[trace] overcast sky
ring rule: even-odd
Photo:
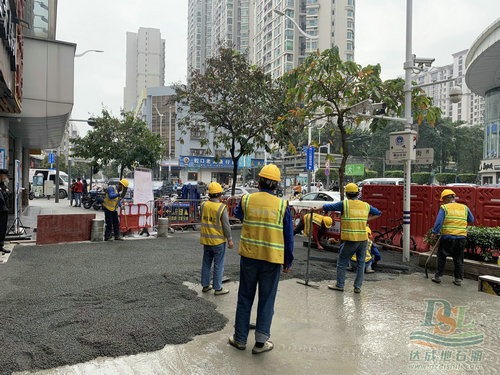
[[[105,53],[90,53],[75,59],[75,80],[73,118],[85,119],[94,114],[99,114],[103,106],[117,115],[123,103],[123,90],[125,83],[126,31],[137,32],[140,27],[159,28],[166,43],[166,85],[186,79],[187,31],[187,0],[58,0],[58,13],[57,39],[77,43],[77,54],[89,49],[104,49]],[[413,0],[413,52],[419,57],[436,57],[435,67],[452,63],[451,54],[469,48],[482,31],[500,16],[500,0]],[[356,0],[355,61],[362,65],[381,63],[383,79],[403,76],[403,62],[405,55],[405,34],[406,0]]]

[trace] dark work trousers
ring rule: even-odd
[[[454,265],[454,274],[455,280],[463,280],[464,264],[464,251],[466,243],[466,238],[458,238],[454,239],[448,238],[441,238],[437,255],[437,271],[436,276],[441,277],[445,269],[446,257],[450,255],[453,259]]]
[[[115,209],[115,211],[110,211],[103,207],[103,208],[105,215],[105,221],[106,225],[105,232],[105,239],[111,238],[112,230],[115,238],[118,238],[120,235],[118,213]]]
[[[0,211],[0,248],[3,248],[7,230],[8,212],[9,211]]]

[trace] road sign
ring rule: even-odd
[[[328,169],[330,168],[330,162],[331,161],[327,160],[325,162],[325,168]]]
[[[434,159],[434,148],[416,148],[416,159],[412,161],[412,164],[417,165],[428,165],[433,163]],[[386,165],[403,165],[405,161],[403,160],[390,160],[390,153],[389,149],[386,153]]]
[[[325,170],[325,175],[328,176],[329,176],[330,172],[330,170],[331,169],[327,168]]]
[[[54,164],[55,162],[55,154],[53,153],[49,153],[48,158],[48,163],[50,164]]]
[[[355,176],[353,175],[363,176],[364,174],[364,164],[347,164],[345,168],[345,174],[348,175]]]
[[[307,150],[307,157],[306,170],[310,170],[313,171],[314,169],[314,146],[310,146]]]
[[[390,141],[389,156],[388,160],[415,160],[416,156],[416,147],[417,133],[414,131],[403,131],[399,132],[390,132]]]

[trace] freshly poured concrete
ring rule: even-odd
[[[352,278],[347,280],[345,293],[327,290],[327,281],[319,283],[320,289],[314,289],[298,284],[293,279],[280,282],[271,337],[276,347],[270,352],[252,356],[253,334],[251,330],[246,351],[240,351],[227,344],[227,337],[232,335],[238,283],[224,284],[230,291],[229,295],[215,296],[210,292],[202,295],[199,285],[187,284],[199,293],[200,297],[215,302],[218,310],[230,320],[222,331],[196,337],[191,342],[181,345],[167,345],[164,349],[154,352],[116,358],[101,358],[85,363],[37,372],[35,374],[120,374],[307,374],[460,374],[465,373],[500,374],[500,297],[478,292],[476,281],[466,280],[462,287],[453,286],[451,277],[445,277],[443,284],[434,284],[420,273],[410,275],[386,275],[382,281],[365,283],[361,294],[354,294],[352,290]],[[457,348],[447,349],[435,349],[410,343],[410,332],[426,329],[423,325],[427,306],[425,299],[440,299],[448,301],[452,306],[467,306],[464,324],[475,321],[475,329],[484,333],[484,342],[480,345],[460,349],[468,352],[466,361],[456,361]],[[452,359],[440,361],[440,355],[443,350],[451,350]],[[470,361],[471,350],[482,353],[480,360]],[[475,366],[476,370],[465,370],[464,365]],[[416,361],[414,356],[417,351],[422,360]],[[432,359],[432,349],[436,357]]]

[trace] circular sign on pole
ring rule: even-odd
[[[325,174],[327,177],[330,173],[330,170],[331,169],[327,168],[325,170]]]
[[[330,161],[328,160],[326,161],[325,162],[325,168],[328,169],[330,168]]]

